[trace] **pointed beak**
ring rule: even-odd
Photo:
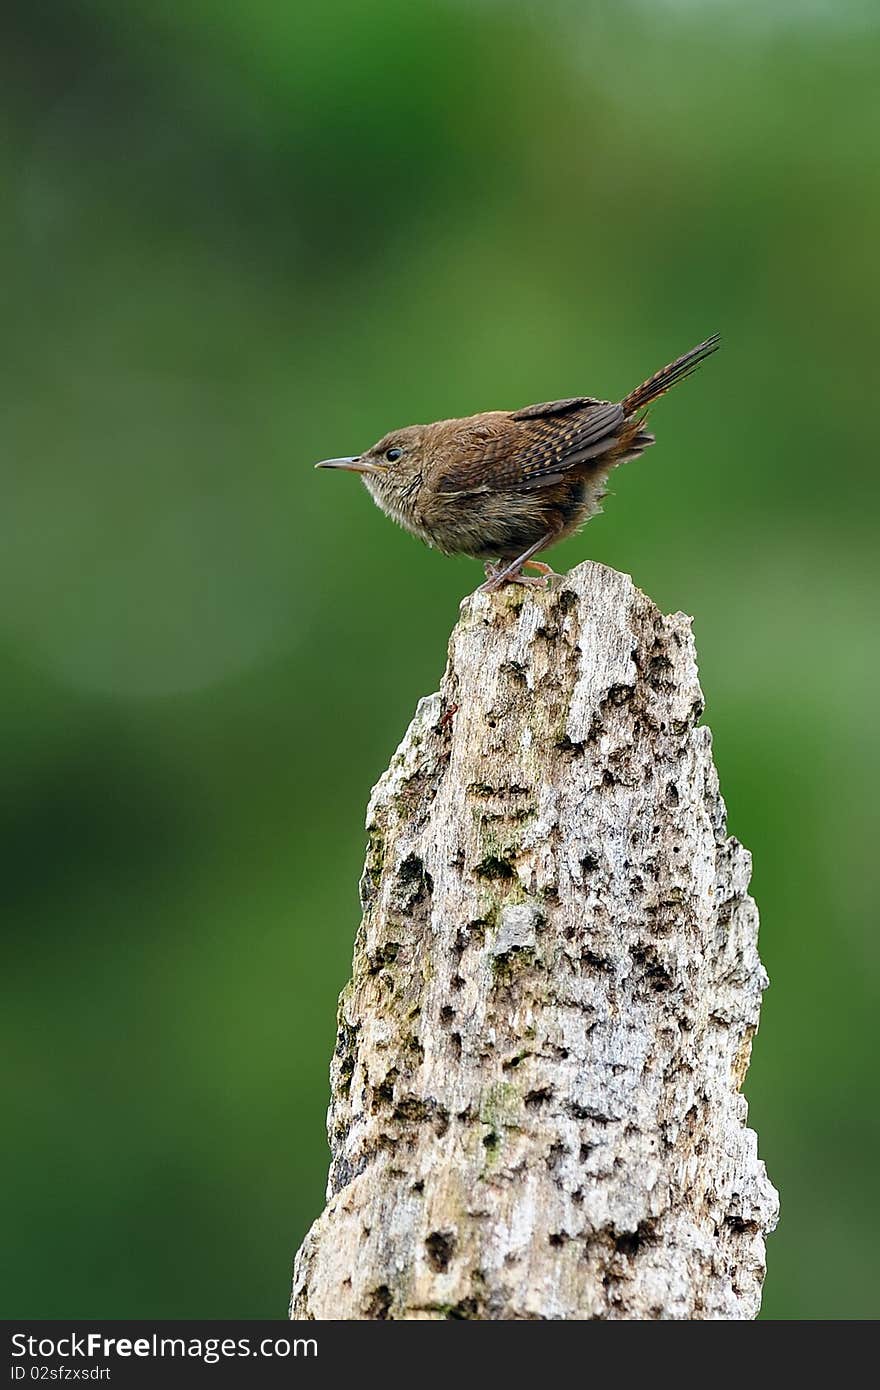
[[[361,473],[371,473],[377,471],[372,463],[366,462],[359,456],[352,456],[322,460],[315,464],[316,468],[336,469]]]

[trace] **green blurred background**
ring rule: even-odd
[[[878,494],[875,424],[880,225],[876,108],[880,33],[876,4],[728,0],[580,3],[228,0],[214,3],[14,0],[2,21],[3,544],[0,559],[5,926],[4,1316],[283,1317],[293,1251],[322,1204],[327,1155],[323,1128],[336,997],[349,972],[368,791],[401,737],[418,697],[437,687],[458,602],[482,577],[476,563],[433,555],[383,519],[354,478],[313,473],[315,458],[358,451],[394,425],[585,392],[615,396],[712,331],[724,333],[724,353],[656,409],[657,448],[618,475],[604,516],[555,554],[562,567],[589,556],[627,572],[666,609],[692,612],[730,828],[753,850],[769,989],[747,1088],[762,1153],[782,1196],[782,1224],[770,1241],[764,1317],[871,1317],[878,1309],[875,840],[877,766],[874,571]]]

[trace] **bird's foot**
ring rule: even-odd
[[[541,562],[534,561],[533,557],[552,543],[558,538],[556,531],[550,531],[538,539],[523,553],[505,565],[502,560],[497,566],[487,561],[485,565],[486,582],[480,586],[478,592],[495,592],[508,582],[547,589],[552,579],[561,578]],[[522,568],[529,563],[542,572],[539,577],[530,577],[522,575]]]
[[[535,576],[528,576],[522,573],[522,569],[514,566],[497,566],[489,562],[485,563],[486,582],[479,586],[477,592],[489,593],[496,592],[507,583],[513,583],[528,587],[546,590],[552,587],[557,581],[561,582],[564,577],[555,573],[550,566],[535,560],[528,560],[522,563],[538,570],[539,574]]]
[[[548,576],[526,576],[520,571],[498,568],[487,563],[485,567],[487,577],[486,582],[479,586],[477,592],[486,593],[498,592],[506,583],[518,584],[527,587],[546,589],[548,585]]]
[[[526,565],[538,571],[541,577],[540,581],[545,588],[552,588],[557,583],[562,583],[565,577],[554,571],[551,566],[535,559],[530,559],[525,562]]]

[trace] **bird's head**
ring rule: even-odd
[[[316,464],[315,468],[331,468],[359,473],[375,500],[386,507],[402,507],[414,498],[422,484],[427,454],[427,438],[429,427],[417,425],[391,431],[362,455],[322,460]]]

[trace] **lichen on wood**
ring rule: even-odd
[[[740,1319],[757,1315],[764,1269],[764,1236],[776,1224],[777,1200],[758,1155],[741,1091],[766,979],[757,952],[757,912],[748,892],[750,856],[726,831],[688,618],[662,615],[625,575],[585,562],[552,591],[508,589],[464,601],[440,692],[424,699],[368,806],[368,846],[352,978],[341,996],[329,1118],[331,1158],[327,1206],[302,1243],[295,1265],[291,1316],[324,1319]]]

